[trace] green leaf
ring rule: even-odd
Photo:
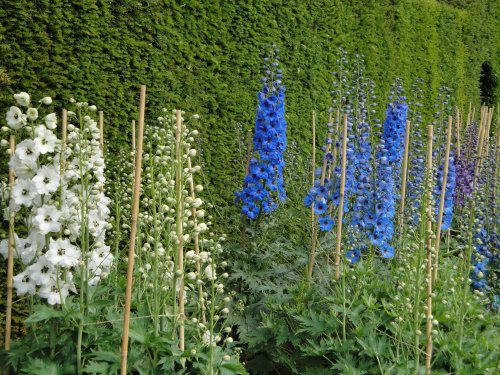
[[[60,318],[63,316],[63,312],[43,305],[40,305],[34,308],[37,310],[26,320],[26,323],[34,323],[38,322],[45,321],[55,318]]]

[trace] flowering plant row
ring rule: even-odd
[[[75,112],[67,112],[71,122],[67,127],[67,141],[62,142],[55,133],[57,126],[57,117],[55,113],[43,114],[52,101],[49,97],[43,98],[37,107],[32,107],[29,94],[23,92],[14,96],[18,106],[12,106],[6,116],[7,128],[2,130],[13,133],[20,141],[14,149],[9,150],[11,155],[9,166],[14,172],[16,177],[11,191],[6,189],[5,200],[8,204],[5,210],[5,219],[11,212],[15,215],[18,231],[14,236],[14,257],[20,259],[25,269],[14,277],[14,286],[18,295],[38,295],[52,305],[63,303],[70,292],[78,293],[75,282],[77,278],[81,289],[83,284],[94,285],[107,276],[114,257],[105,243],[109,212],[109,201],[104,192],[104,162],[97,123],[92,117],[97,108],[84,102],[74,103]],[[8,240],[3,240],[0,244],[1,253],[7,258]],[[25,114],[21,108],[26,108]]]

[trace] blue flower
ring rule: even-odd
[[[253,157],[249,164],[249,171],[244,180],[243,189],[235,193],[237,201],[242,201],[242,212],[250,219],[256,218],[259,212],[269,213],[277,209],[277,201],[284,201],[286,197],[283,178],[284,160],[284,152],[286,148],[286,124],[284,104],[285,94],[285,89],[281,82],[281,70],[277,68],[279,59],[275,56],[276,50],[272,49],[271,54],[271,63],[266,68],[266,77],[262,78],[263,88],[257,95],[258,103],[253,140]]]
[[[317,200],[314,206],[314,209],[315,213],[320,215],[326,212],[328,205],[325,199],[323,198],[319,198],[321,199]]]
[[[334,222],[335,221],[328,216],[320,216],[318,220],[320,230],[325,231],[329,231],[333,228]]]

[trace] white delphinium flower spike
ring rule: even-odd
[[[18,107],[12,106],[8,112],[7,113],[6,118],[7,124],[10,128],[14,130],[18,130],[20,129],[26,124],[27,116],[21,112],[21,111]]]
[[[35,227],[39,229],[40,233],[45,234],[43,235],[53,232],[58,232],[62,229],[59,220],[61,213],[54,205],[45,205],[37,209],[36,214],[33,220]]]

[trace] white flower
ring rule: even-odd
[[[51,276],[54,274],[55,270],[54,266],[43,256],[39,258],[38,257],[38,261],[27,268],[27,270],[30,274],[33,281],[38,285],[47,285],[51,283]]]
[[[26,161],[35,162],[38,158],[40,154],[40,151],[37,145],[34,141],[30,139],[26,139],[19,143],[16,148],[15,155],[18,156],[21,161]]]
[[[52,113],[50,114],[45,116],[45,123],[48,129],[54,130],[56,128],[57,124],[57,120],[56,113]]]
[[[12,106],[8,112],[7,113],[6,118],[7,124],[10,128],[14,130],[18,130],[22,128],[26,123],[26,115],[22,114],[21,110],[18,107]]]
[[[13,277],[13,285],[16,290],[18,296],[23,295],[27,293],[31,295],[35,294],[36,290],[36,285],[30,276],[30,272],[26,269],[21,273]]]
[[[8,238],[4,240],[0,241],[0,253],[6,260],[8,257]],[[19,247],[20,241],[21,241],[16,233],[14,233],[14,251],[13,256],[16,260],[19,256]]]
[[[46,253],[45,256],[53,265],[58,266],[65,268],[69,268],[73,267],[77,265],[80,259],[80,251],[75,247],[77,246],[72,245],[68,239],[60,239],[54,240],[51,238],[50,240],[49,249]]]
[[[39,102],[43,104],[48,105],[52,104],[52,98],[50,97],[46,97],[42,98]]]
[[[69,289],[71,288],[72,284],[63,283],[59,290],[54,280],[51,280],[50,284],[46,284],[41,287],[38,293],[41,297],[47,299],[48,305],[52,305],[64,303],[64,299],[65,300],[69,293]]]
[[[42,166],[37,172],[35,176],[32,180],[35,186],[37,194],[46,194],[54,192],[58,189],[59,185],[59,170],[52,166]]]
[[[32,231],[30,235],[25,239],[18,239],[16,242],[16,249],[21,259],[24,264],[30,264],[35,257],[38,251],[42,250],[45,245],[45,237],[39,234],[35,231]]]
[[[6,260],[8,256],[8,241],[9,240],[5,239],[1,241],[0,242],[0,254],[3,255],[3,256]]]
[[[216,278],[216,273],[214,267],[213,269],[211,264],[210,264],[204,269],[204,273],[206,277],[210,280],[215,280]]]
[[[38,112],[36,108],[29,108],[27,111],[27,117],[28,119],[33,121],[37,119],[38,117]]]
[[[110,252],[110,246],[103,246],[93,250],[91,256],[90,264],[94,265],[88,267],[92,269],[103,268],[108,269],[111,265],[113,261],[113,256]]]
[[[30,104],[30,98],[29,94],[25,92],[22,92],[18,94],[14,94],[14,97],[18,105],[26,107]]]
[[[36,214],[33,221],[35,225],[40,231],[43,235],[53,232],[57,232],[61,230],[61,225],[58,221],[61,215],[61,213],[55,206],[51,205],[45,205],[37,209]]]
[[[56,135],[52,131],[47,129],[44,125],[39,125],[41,126],[36,127],[35,131],[36,137],[34,141],[38,148],[41,154],[52,153],[54,152],[57,139]]]
[[[15,155],[8,164],[15,172],[17,177],[22,178],[32,178],[35,174],[37,170],[37,164],[35,160],[23,160],[17,155]]]
[[[93,112],[97,111],[97,107],[94,105],[92,105],[88,107],[89,112],[90,111],[94,111]]]
[[[208,346],[211,344],[216,342],[216,337],[213,335],[211,336],[210,330],[207,330],[203,335],[202,340],[203,344],[207,346]]]
[[[32,181],[29,179],[18,179],[15,184],[13,188],[12,197],[14,201],[17,205],[23,205],[27,207],[31,206],[34,198],[37,194],[34,188]]]

